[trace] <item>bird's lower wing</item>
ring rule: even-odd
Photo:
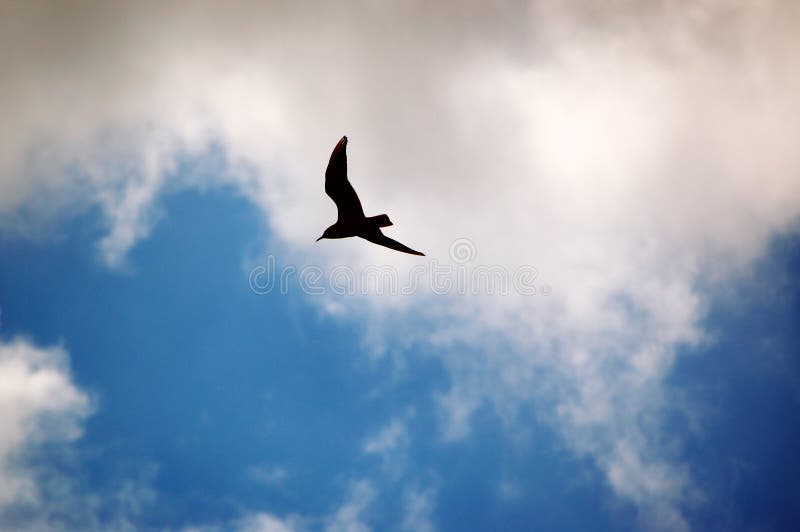
[[[402,252],[414,255],[423,256],[425,254],[414,250],[386,236],[379,229],[366,234],[358,235],[362,238],[376,244]]]

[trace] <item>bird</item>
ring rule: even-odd
[[[394,225],[386,214],[366,217],[361,203],[355,190],[348,179],[346,148],[348,140],[344,135],[333,149],[325,174],[325,192],[333,200],[337,207],[338,215],[337,222],[328,227],[317,240],[328,239],[338,239],[352,237],[359,237],[373,243],[398,251],[414,255],[423,256],[425,254],[412,249],[384,235],[380,228]]]

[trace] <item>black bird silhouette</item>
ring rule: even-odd
[[[327,228],[317,242],[323,238],[336,239],[357,236],[376,244],[399,251],[415,255],[424,256],[421,252],[416,251],[384,235],[380,228],[393,225],[386,213],[376,216],[366,217],[359,199],[347,176],[347,162],[346,153],[347,137],[343,136],[333,150],[325,175],[325,191],[336,204],[338,211],[338,218],[336,223]]]

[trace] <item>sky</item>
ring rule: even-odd
[[[532,2],[224,2],[26,2],[0,6],[0,530],[307,531],[417,530],[788,530],[799,518],[800,383],[800,151],[800,7],[791,1],[686,0],[677,2],[540,0]],[[330,150],[347,134],[349,174],[369,215],[388,213],[395,225],[386,234],[427,255],[407,256],[357,239],[314,241],[337,215],[322,186]]]

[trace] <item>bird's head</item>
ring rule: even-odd
[[[316,240],[317,242],[322,239],[329,238],[330,238],[330,228],[327,228],[320,237]]]

